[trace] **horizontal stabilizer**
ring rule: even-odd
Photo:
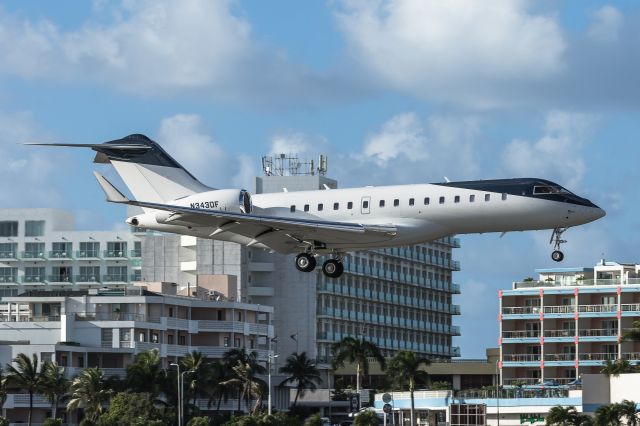
[[[126,197],[105,178],[99,173],[94,171],[94,175],[101,187],[105,193],[107,201],[117,203],[128,203],[130,200]]]
[[[60,143],[44,143],[28,142],[23,145],[41,146],[64,147],[72,147],[87,148],[91,148],[98,151],[106,149],[114,149],[127,151],[128,150],[148,150],[152,148],[149,145],[132,143],[124,144],[82,144]]]

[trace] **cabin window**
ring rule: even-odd
[[[485,200],[486,202],[490,201],[490,194],[485,194]]]
[[[502,198],[503,202],[505,200],[507,200],[507,193],[502,193]]]
[[[365,209],[369,208],[369,201],[363,201],[362,206]]]
[[[333,208],[334,210],[338,210],[339,208],[339,203],[335,202],[337,203],[334,203]]]
[[[379,203],[379,207],[384,207],[385,205],[385,200],[380,200]]]
[[[475,194],[474,196],[473,194],[469,196],[469,202],[474,202],[475,200]]]
[[[394,207],[400,206],[399,205],[399,199],[394,199]]]
[[[416,203],[415,202],[414,198],[410,198],[409,201],[409,205],[412,206]]]
[[[296,207],[295,205],[291,205],[290,208],[290,212],[292,212],[292,213],[296,211]]]
[[[430,203],[430,199],[429,197],[425,197],[424,200],[424,205],[429,205]]]
[[[456,196],[455,195],[454,200],[455,203],[459,203],[460,201],[460,196]]]
[[[323,209],[323,204],[321,203],[319,204],[318,205],[318,211],[322,211]]]
[[[307,212],[309,211],[309,204],[305,204],[304,207],[304,211]]]
[[[442,195],[439,199],[439,204],[444,204],[445,202],[445,197],[443,196]]]
[[[353,202],[348,202],[347,205],[347,209],[352,209],[353,207]]]

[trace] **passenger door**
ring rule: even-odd
[[[369,196],[363,196],[361,200],[361,213],[364,214],[368,214],[370,213],[371,197]]]

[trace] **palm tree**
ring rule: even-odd
[[[600,372],[608,376],[613,376],[617,377],[621,374],[631,373],[636,371],[636,367],[632,365],[626,359],[614,360],[616,361],[606,360],[605,365]]]
[[[85,411],[85,418],[94,423],[102,412],[104,403],[108,402],[113,391],[107,388],[105,383],[104,372],[98,368],[87,368],[80,373],[73,381],[71,385],[71,399],[67,405],[67,410],[72,411],[83,407]]]
[[[294,353],[287,358],[284,366],[280,368],[280,372],[289,375],[281,384],[296,383],[296,395],[294,400],[293,407],[296,407],[299,396],[304,395],[305,390],[316,390],[318,385],[322,382],[319,372],[315,365],[314,361],[308,358],[306,352],[299,353]]]
[[[227,381],[232,378],[231,371],[225,363],[219,360],[215,360],[210,365],[208,371],[209,375],[206,384],[205,391],[209,398],[208,405],[210,408],[214,401],[217,401],[216,412],[219,412],[222,401],[227,401],[232,392],[232,386],[223,384]]]
[[[160,355],[157,349],[139,353],[135,357],[133,363],[126,367],[126,379],[128,388],[134,392],[147,393],[151,395],[152,399],[157,399],[161,392],[162,385],[166,375],[166,371],[162,367]]]
[[[636,403],[625,399],[620,403],[618,404],[622,414],[626,419],[626,426],[636,426],[640,425],[640,421],[638,418],[636,407]]]
[[[260,405],[260,402],[264,393],[266,385],[263,380],[256,378],[256,372],[249,363],[239,363],[232,368],[235,377],[223,382],[223,385],[230,385],[235,387],[240,390],[240,397],[246,399],[247,407],[249,407],[252,398],[256,397],[256,403],[251,411],[252,414],[256,413]]]
[[[640,341],[640,321],[634,321],[633,324],[633,328],[624,333],[622,337],[622,341]]]
[[[3,371],[1,367],[0,368],[0,411],[2,411],[3,406],[6,400],[7,394],[7,378],[3,375]]]
[[[43,380],[42,365],[39,364],[37,355],[33,354],[31,360],[25,353],[20,353],[13,360],[15,367],[9,363],[7,366],[7,379],[10,387],[14,388],[27,390],[29,397],[28,425],[30,426],[32,422],[33,400],[34,393],[39,392],[42,388]]]
[[[226,352],[223,356],[223,362],[231,372],[230,378],[220,383],[227,387],[236,388],[238,393],[238,413],[241,409],[242,389],[236,384],[238,383],[229,380],[235,377],[235,373],[233,373],[233,369],[239,364],[248,364],[256,374],[266,374],[268,369],[258,363],[258,354],[255,350],[248,354],[245,348],[239,349],[232,349]]]
[[[576,421],[578,417],[578,413],[575,406],[566,406],[557,405],[550,409],[546,419],[546,425],[551,426],[577,425]]]
[[[411,424],[415,424],[414,418],[415,414],[414,391],[418,382],[427,383],[428,375],[425,371],[420,369],[421,366],[426,366],[431,363],[429,359],[416,356],[412,351],[399,351],[391,360],[387,369],[387,373],[396,383],[402,387],[408,386],[411,400],[411,408],[410,412]]]
[[[333,361],[333,368],[335,369],[344,365],[345,361],[356,364],[356,390],[359,394],[360,388],[360,379],[362,374],[367,375],[369,368],[369,358],[374,358],[380,365],[383,370],[385,367],[385,360],[378,347],[374,344],[363,339],[358,339],[351,337],[344,337],[341,341],[337,342],[332,345]]]
[[[59,404],[61,398],[68,392],[70,383],[65,374],[65,369],[61,367],[55,362],[46,362],[43,366],[43,392],[52,404],[52,418],[57,419],[57,411]]]
[[[189,378],[187,389],[188,395],[187,401],[192,398],[194,408],[197,397],[203,393],[205,385],[209,375],[210,364],[206,356],[200,352],[194,350],[181,361],[183,371],[191,373],[185,376]]]
[[[602,426],[617,426],[622,425],[621,419],[623,415],[622,413],[622,409],[619,404],[610,404],[601,406],[596,410],[595,415],[595,424]]]

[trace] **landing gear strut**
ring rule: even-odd
[[[558,227],[554,229],[551,237],[550,244],[554,244],[554,250],[551,255],[552,260],[557,262],[561,262],[564,258],[564,254],[561,250],[561,244],[568,242],[562,239],[562,235],[566,230],[567,228]]]

